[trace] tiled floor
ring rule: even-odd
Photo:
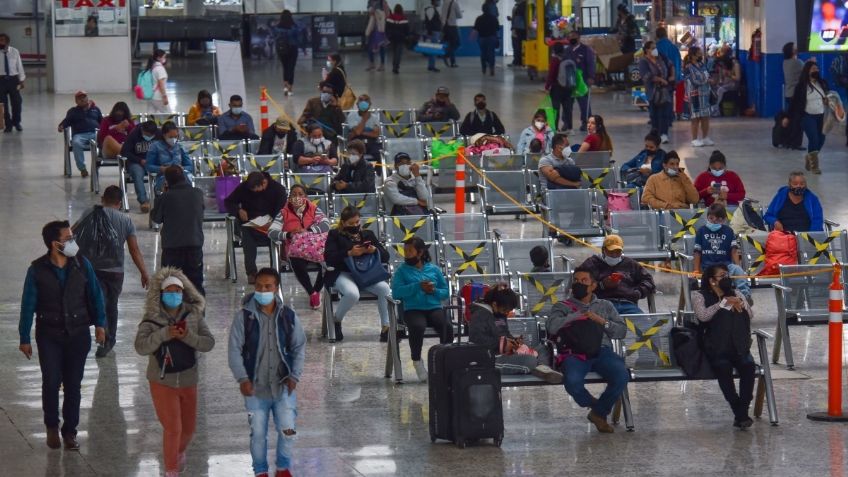
[[[506,436],[501,450],[486,444],[461,451],[447,443],[429,443],[427,386],[415,382],[397,386],[382,377],[385,347],[377,342],[378,325],[373,303],[356,306],[347,320],[345,343],[333,346],[320,339],[320,315],[308,309],[304,294],[288,275],[284,284],[289,299],[304,321],[309,338],[305,377],[299,389],[299,423],[294,469],[297,476],[375,475],[703,475],[847,475],[848,431],[843,425],[814,423],[804,418],[808,411],[824,409],[826,396],[827,328],[793,328],[797,373],[775,367],[779,428],[759,420],[748,433],[732,429],[730,412],[714,382],[639,384],[630,386],[637,432],[599,435],[560,387],[504,390]],[[131,344],[144,298],[135,269],[129,265],[121,305],[121,318],[116,354],[99,361],[90,356],[83,385],[81,453],[47,450],[40,406],[40,375],[36,361],[28,361],[17,351],[20,292],[27,264],[43,252],[39,231],[44,222],[58,218],[76,219],[83,208],[97,201],[81,178],[62,178],[61,141],[54,128],[73,98],[46,93],[44,78],[31,70],[25,97],[24,132],[0,135],[0,225],[3,232],[0,265],[5,281],[0,293],[0,465],[3,476],[150,476],[161,474],[161,430],[154,414],[143,372],[147,359],[136,355]],[[220,226],[207,226],[205,252],[210,324],[218,345],[201,360],[199,428],[190,450],[188,476],[250,476],[247,421],[242,399],[226,365],[226,331],[246,286],[244,280],[235,285],[223,279],[225,233]],[[496,78],[480,77],[477,59],[461,59],[461,68],[428,74],[421,59],[408,57],[399,76],[364,72],[365,62],[356,56],[349,73],[355,92],[369,92],[378,108],[420,106],[440,84],[448,85],[463,114],[472,106],[472,96],[480,90],[488,94],[490,107],[499,113],[513,138],[524,128],[542,97],[541,83],[529,83],[524,72],[498,67]],[[777,150],[770,146],[771,120],[716,119],[712,136],[745,181],[749,195],[766,203],[790,171],[801,168],[803,153]],[[320,62],[299,64],[296,96],[281,96],[279,64],[247,64],[248,110],[258,119],[258,88],[262,85],[295,116],[319,77]],[[823,175],[810,177],[809,187],[821,197],[828,218],[848,224],[844,188],[848,175],[843,136],[830,137],[822,155]],[[612,93],[593,95],[594,111],[604,115],[615,144],[615,158],[625,160],[640,150],[647,119],[624,98],[614,102]],[[195,57],[190,60],[174,59],[170,78],[179,110],[186,110],[200,88],[212,89],[210,61]],[[672,145],[678,145],[690,171],[701,171],[711,150],[688,147],[688,124],[678,122],[671,131]],[[756,290],[755,325],[773,332],[776,310],[771,290]],[[541,232],[538,224],[501,217],[492,222],[513,237],[535,237]],[[146,261],[151,267],[157,252],[156,235],[146,229],[146,218],[132,211]],[[670,309],[677,304],[678,279],[660,274],[659,309]],[[91,95],[105,111],[117,100],[129,101],[134,110],[144,108],[127,95]],[[402,347],[405,375],[414,376],[405,343]],[[577,258],[586,257],[587,250],[558,248]],[[104,171],[103,186],[115,181],[114,171]]]

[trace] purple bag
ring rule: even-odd
[[[237,188],[241,181],[240,176],[219,176],[215,178],[215,189],[218,211],[222,213],[226,213],[225,199]]]

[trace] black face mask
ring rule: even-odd
[[[358,225],[354,226],[348,226],[344,227],[344,231],[349,234],[352,235],[358,234],[360,231],[360,227],[361,226]]]
[[[570,39],[568,41],[571,46],[574,46],[578,44],[578,39],[574,38]]]
[[[729,277],[724,277],[720,279],[717,285],[724,295],[731,295],[733,292],[733,280]]]
[[[573,297],[578,300],[582,300],[589,295],[589,290],[588,292],[589,285],[584,284],[576,282],[572,284],[571,290]]]
[[[419,263],[419,259],[416,255],[416,257],[413,257],[405,258],[405,263],[410,266],[415,266]]]
[[[476,104],[476,108],[479,110],[485,110],[487,106],[487,103],[485,102],[480,102]]]
[[[792,194],[799,197],[804,195],[806,188],[804,187],[797,187],[793,188],[790,188],[789,191]]]
[[[820,78],[820,73],[818,72],[813,72],[809,74],[812,79],[819,80]]]

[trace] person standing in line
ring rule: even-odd
[[[443,40],[446,44],[446,53],[443,58],[446,66],[453,67],[457,67],[456,60],[456,51],[460,45],[460,35],[457,23],[457,20],[462,18],[462,12],[458,3],[454,0],[447,0],[442,10],[441,17],[444,18],[443,31]]]
[[[391,46],[392,58],[392,72],[399,75],[399,68],[404,49],[406,46],[406,41],[410,31],[409,22],[404,12],[403,8],[400,4],[396,4],[392,13],[386,18],[386,33]]]
[[[204,235],[202,230],[204,210],[204,199],[202,190],[193,187],[188,183],[183,169],[177,165],[167,166],[164,172],[167,188],[163,194],[156,197],[151,215],[152,222],[162,224],[160,233],[162,245],[161,267],[171,267],[180,268],[201,294],[206,294],[203,285],[203,251]]]
[[[272,268],[263,268],[257,273],[254,291],[243,298],[242,306],[235,315],[229,332],[228,361],[230,369],[239,386],[240,392],[244,396],[250,430],[250,448],[254,475],[258,477],[269,477],[267,439],[269,418],[272,413],[277,436],[275,477],[292,477],[291,464],[293,441],[296,435],[297,398],[296,391],[303,372],[305,358],[306,336],[299,319],[294,311],[283,303],[277,293],[280,283],[280,275]]]
[[[163,430],[163,457],[166,477],[177,477],[186,470],[187,462],[186,451],[196,429],[198,368],[197,352],[210,352],[216,343],[205,320],[205,299],[180,270],[164,266],[154,276],[147,294],[143,317],[139,324],[134,344],[137,354],[149,357],[146,374],[154,407]]]
[[[167,54],[164,50],[156,49],[153,54],[148,60],[146,69],[151,71],[153,76],[154,86],[153,96],[148,105],[148,112],[157,113],[170,113],[169,100],[167,95],[166,86],[168,75],[165,66],[167,59]]]
[[[523,42],[527,37],[527,25],[526,18],[527,4],[526,0],[519,0],[514,5],[511,16],[507,18],[511,23],[511,35],[513,50],[513,60],[509,67],[523,66]]]
[[[440,5],[440,0],[431,0],[431,4],[424,8],[423,17],[423,23],[425,31],[425,38],[428,42],[437,43],[441,42],[443,26],[438,8]],[[435,72],[441,71],[435,67],[436,55],[427,55],[428,61],[428,71]]]
[[[793,122],[801,125],[808,141],[807,152],[805,159],[805,169],[815,174],[821,174],[818,155],[824,144],[825,138],[823,131],[824,114],[827,107],[825,99],[829,90],[827,82],[820,75],[820,71],[816,61],[808,60],[804,66],[793,96],[789,113],[790,118],[784,119],[784,127]]]
[[[74,225],[73,230],[77,230],[79,224],[99,207],[106,215],[109,222],[117,233],[117,239],[114,245],[119,245],[119,249],[109,251],[108,256],[117,258],[116,260],[101,264],[94,261],[92,263],[104,296],[107,324],[106,330],[107,334],[106,342],[99,346],[95,354],[97,358],[105,357],[114,347],[116,340],[116,334],[118,318],[118,303],[124,280],[124,242],[126,244],[132,259],[140,274],[142,288],[147,288],[149,278],[141,251],[138,245],[135,226],[128,215],[120,211],[122,205],[123,193],[119,187],[112,185],[105,189],[101,199],[101,205],[92,207],[83,213],[80,220]],[[80,242],[82,250],[91,250],[97,245]]]
[[[294,20],[291,10],[284,10],[281,14],[276,30],[275,46],[277,55],[282,65],[283,71],[283,93],[288,96],[293,94],[294,74],[298,56],[299,47],[301,46],[302,32]]]
[[[48,250],[46,254],[32,262],[27,272],[22,296],[19,329],[20,340],[19,349],[28,360],[32,358],[31,330],[35,316],[37,350],[42,377],[41,400],[47,434],[46,444],[52,449],[60,449],[59,389],[63,388],[62,419],[61,435],[66,450],[80,450],[76,437],[80,418],[81,386],[87,357],[91,347],[90,325],[94,322],[96,342],[104,344],[106,320],[103,295],[93,268],[88,259],[76,256],[79,248],[75,241],[68,221],[52,221],[42,228],[42,239]]]
[[[476,32],[480,49],[480,56],[483,76],[488,72],[490,76],[494,76],[494,70],[496,58],[496,51],[499,42],[498,35],[499,25],[498,18],[487,12],[489,4],[483,4],[483,13],[475,19],[474,30]]]
[[[22,129],[21,123],[22,103],[21,89],[24,89],[24,82],[26,77],[19,51],[10,45],[10,37],[5,33],[0,33],[0,52],[3,56],[2,67],[0,71],[0,102],[4,104],[5,133],[11,132],[14,127],[19,133]]]

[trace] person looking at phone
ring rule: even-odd
[[[696,178],[693,184],[706,206],[710,206],[714,203],[719,203],[725,205],[738,205],[746,196],[746,190],[742,181],[738,174],[728,169],[726,156],[716,149],[710,156],[707,170],[700,173]]]
[[[619,235],[608,235],[604,240],[601,253],[592,256],[585,260],[581,266],[592,271],[598,280],[598,286],[595,292],[598,298],[610,301],[619,314],[641,314],[645,312],[638,306],[638,301],[653,293],[656,289],[652,276],[641,264],[630,258],[623,256],[624,241]]]
[[[321,127],[317,124],[312,124],[306,128],[307,136],[303,139],[297,141],[294,146],[292,153],[296,166],[295,171],[302,173],[331,173],[338,162],[337,146],[324,137],[324,133]]]
[[[427,371],[421,359],[425,327],[433,327],[439,334],[442,345],[453,341],[453,328],[446,316],[442,304],[450,298],[447,280],[440,268],[432,263],[427,244],[420,237],[414,236],[404,242],[403,254],[404,262],[395,272],[392,281],[392,297],[403,302],[403,319],[409,331],[409,345],[414,368],[420,381],[424,383],[427,379]]]

